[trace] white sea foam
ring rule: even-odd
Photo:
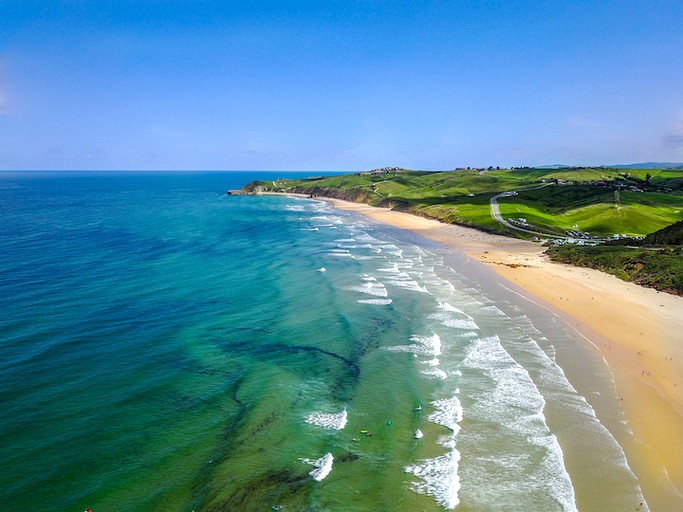
[[[392,263],[391,266],[387,267],[383,267],[376,269],[380,272],[391,273],[398,273],[400,272],[396,263]]]
[[[457,450],[453,449],[447,453],[436,458],[423,460],[418,464],[406,467],[405,471],[420,479],[420,482],[411,482],[411,488],[416,492],[434,497],[437,503],[447,509],[455,509],[459,503],[458,493],[460,489],[460,479],[458,473],[460,454]]]
[[[303,458],[298,459],[303,462],[314,466],[314,469],[309,472],[309,474],[313,479],[317,481],[321,481],[325,479],[331,471],[333,464],[334,456],[330,453],[326,453],[322,458],[315,460]]]
[[[394,244],[386,243],[382,244],[377,244],[382,247],[384,251],[395,256],[402,257],[403,251],[403,250]]]
[[[331,250],[326,253],[330,256],[342,258],[346,257],[350,258],[354,258],[354,255],[349,252],[350,251],[342,250]]]
[[[497,306],[493,305],[488,305],[481,308],[480,309],[480,313],[492,314],[498,316],[503,316],[507,318],[508,318],[506,314],[501,311]]]
[[[436,357],[441,354],[442,343],[441,339],[439,335],[434,333],[430,336],[412,336],[411,339],[420,349],[420,353],[427,355]]]
[[[356,255],[355,258],[356,259],[360,261],[365,261],[378,260],[383,259],[379,256],[371,255]]]
[[[424,293],[429,293],[427,289],[419,284],[418,282],[409,277],[405,278],[395,278],[393,275],[391,278],[386,280],[386,283],[396,287],[413,291]]]
[[[306,423],[333,430],[341,430],[347,425],[347,411],[345,407],[340,413],[326,413],[318,412],[310,414],[306,419]]]
[[[366,281],[361,284],[356,286],[348,286],[343,289],[350,291],[355,291],[378,297],[387,297],[388,293],[386,287],[380,282],[370,281]]]
[[[430,421],[446,427],[451,430],[452,434],[442,437],[438,443],[449,450],[446,454],[434,458],[421,460],[418,464],[406,467],[405,471],[417,477],[420,481],[411,483],[411,488],[416,492],[434,497],[437,503],[447,509],[454,509],[459,503],[460,478],[458,473],[460,457],[460,453],[455,447],[455,437],[460,429],[458,423],[463,419],[463,411],[460,401],[456,396],[435,401],[430,404],[434,407],[435,411],[426,418]],[[415,434],[415,438],[422,438],[422,432],[418,429]]]
[[[356,302],[367,304],[378,305],[388,305],[392,303],[394,301],[391,299],[360,299]]]
[[[526,371],[505,351],[497,335],[476,340],[468,350],[463,365],[469,368],[474,368],[485,371],[493,381],[493,385],[473,407],[473,411],[483,417],[495,417],[509,429],[527,435],[532,435],[540,431],[547,431],[542,414],[545,401]]]
[[[465,316],[468,316],[461,310],[447,302],[440,302],[439,305],[440,309],[461,314]]]
[[[448,374],[442,370],[433,366],[421,371],[422,374],[444,380],[448,378]]]
[[[421,355],[435,357],[441,355],[441,348],[442,344],[441,339],[438,334],[435,333],[430,336],[411,336],[412,345],[399,345],[386,347],[386,350],[397,352],[410,352]]]
[[[320,221],[330,223],[329,225],[336,224],[342,224],[343,222],[340,218],[333,215],[320,215],[318,216],[313,216],[312,215],[311,220]]]
[[[413,345],[394,345],[396,346],[392,346],[384,347],[385,350],[392,352],[405,352],[412,353],[417,357],[415,353],[417,346]]]
[[[436,320],[448,327],[466,330],[478,330],[479,326],[474,321],[471,317],[461,318],[455,317],[452,313],[446,312],[439,312],[429,315],[429,318]]]
[[[452,396],[452,397],[439,400],[432,402],[432,404],[436,410],[426,418],[432,422],[446,427],[453,431],[454,435],[455,435],[459,432],[460,428],[458,424],[463,418],[463,409],[457,396]]]
[[[425,285],[429,288],[435,289],[437,295],[441,297],[450,297],[457,290],[452,283],[448,281],[437,276],[433,268],[429,270],[428,278],[425,279]],[[458,309],[454,308],[458,312],[462,312]],[[447,306],[452,306],[446,303]]]
[[[463,338],[467,338],[478,337],[479,335],[479,333],[473,331],[469,331],[469,332],[462,333],[457,335],[459,337]]]

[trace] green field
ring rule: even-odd
[[[517,196],[501,199],[501,211],[506,218],[524,217],[531,224],[549,232],[561,234],[566,230],[573,229],[599,236],[607,236],[615,234],[624,234],[630,236],[642,236],[658,230],[683,218],[683,196],[663,193],[641,193],[621,191],[617,202],[614,191],[588,186],[578,185],[574,186],[558,186],[522,192]]]

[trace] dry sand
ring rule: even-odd
[[[363,214],[383,223],[411,231],[487,264],[500,275],[549,307],[599,350],[614,374],[617,394],[615,406],[621,407],[633,436],[621,441],[632,468],[638,477],[651,510],[658,511],[683,510],[683,298],[630,284],[598,271],[549,262],[538,244],[485,233],[408,214],[351,202],[326,199],[339,209]]]

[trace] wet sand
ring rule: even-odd
[[[616,387],[615,410],[622,411],[632,435],[619,439],[638,478],[651,511],[683,510],[683,298],[624,282],[612,276],[594,270],[553,263],[543,254],[544,248],[534,243],[486,233],[408,214],[335,199],[324,199],[339,209],[362,214],[389,225],[411,231],[487,264],[502,277],[545,305],[562,318],[600,352],[614,374]]]

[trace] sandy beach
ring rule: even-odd
[[[362,214],[389,225],[408,230],[483,262],[529,297],[545,305],[573,328],[602,355],[614,374],[616,389],[614,409],[623,412],[628,428],[633,434],[619,440],[625,451],[630,465],[638,477],[650,509],[656,511],[683,510],[683,298],[624,282],[614,277],[594,270],[553,263],[543,254],[544,248],[534,243],[485,233],[408,214],[335,199],[325,199],[337,208]]]

